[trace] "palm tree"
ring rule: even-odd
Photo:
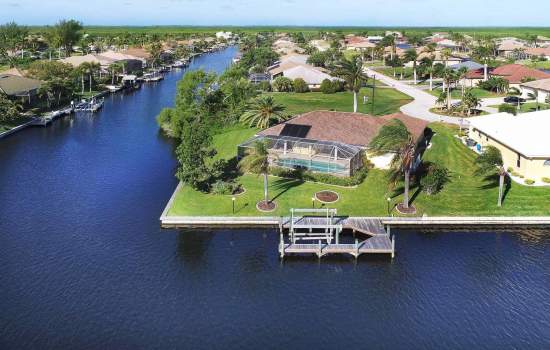
[[[423,75],[424,74],[429,74],[429,90],[432,91],[433,89],[433,77],[435,70],[433,57],[425,57],[421,59],[420,63],[420,67],[419,67]]]
[[[499,188],[498,201],[497,203],[498,207],[502,207],[502,199],[504,191],[504,182],[506,174],[503,163],[502,155],[500,151],[496,147],[492,146],[487,146],[483,152],[477,157],[476,162],[477,166],[476,175],[482,175],[487,177],[494,176],[499,176]]]
[[[536,89],[532,91],[534,92],[528,93],[528,98],[533,99],[535,100],[536,104],[536,110],[538,111],[540,109],[539,102],[539,98],[538,100],[539,95],[538,90],[537,91]]]
[[[363,69],[363,61],[360,56],[359,56],[348,59],[344,58],[336,65],[335,75],[343,79],[346,83],[347,87],[349,91],[353,92],[354,101],[353,106],[353,110],[355,114],[357,111],[357,96],[363,84],[368,81],[368,77]]]
[[[457,78],[461,83],[461,89],[462,97],[464,97],[465,91],[464,79],[465,79],[468,72],[468,69],[465,67],[460,67],[456,72]]]
[[[476,108],[481,105],[481,100],[474,93],[473,95],[472,89],[467,89],[469,90],[466,90],[462,97],[462,105],[465,110],[466,108],[466,110],[468,118],[471,114],[471,110]]]
[[[405,57],[406,61],[411,62],[412,60],[413,64],[413,68],[414,82],[415,86],[417,83],[417,64],[418,54],[416,50],[417,49],[411,48],[405,52]]]
[[[262,129],[269,127],[272,121],[280,122],[287,119],[284,113],[286,107],[277,103],[272,96],[260,96],[249,105],[247,111],[243,113],[240,118],[241,122],[247,123],[252,126]]]
[[[377,154],[381,154],[394,153],[391,163],[390,178],[390,183],[394,186],[403,175],[404,178],[404,195],[402,207],[408,210],[409,206],[409,197],[410,175],[413,169],[416,152],[416,145],[411,134],[403,122],[398,119],[394,119],[391,123],[384,125],[376,136],[369,145],[370,150]]]
[[[264,202],[269,204],[268,185],[269,157],[268,147],[265,142],[257,141],[254,145],[252,152],[247,155],[239,163],[239,168],[243,171],[250,172],[263,175],[264,189]]]
[[[447,67],[445,67],[442,72],[441,75],[443,79],[444,87],[446,91],[447,97],[447,110],[451,110],[451,84],[453,84],[458,78],[458,77],[457,73],[453,70]]]
[[[123,71],[124,69],[123,63],[121,62],[113,62],[109,67],[109,69],[111,73],[111,85],[114,85],[115,83],[115,77],[117,73]]]

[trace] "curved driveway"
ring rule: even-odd
[[[365,68],[365,71],[369,77],[376,76],[376,79],[413,98],[415,100],[401,107],[400,110],[407,115],[428,121],[433,122],[439,121],[463,126],[467,126],[469,123],[466,119],[458,117],[444,116],[430,112],[430,109],[435,107],[436,97],[416,87],[407,84],[398,80],[389,77],[373,70],[369,68]]]

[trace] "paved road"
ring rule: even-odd
[[[414,117],[432,122],[436,121],[440,121],[453,124],[466,126],[469,124],[467,120],[459,117],[443,116],[430,112],[430,109],[435,107],[436,97],[416,87],[407,84],[403,82],[384,75],[369,68],[364,68],[369,77],[376,75],[376,79],[415,99],[410,103],[401,107],[400,110],[406,114]]]

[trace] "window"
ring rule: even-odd
[[[543,165],[546,166],[550,166],[550,159],[547,159],[544,163]]]
[[[521,166],[521,157],[519,153],[517,155],[517,167],[520,168]]]

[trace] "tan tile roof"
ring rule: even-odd
[[[539,90],[543,90],[549,92],[550,92],[550,78],[548,79],[543,79],[529,82],[521,84],[521,86]]]
[[[299,115],[285,122],[259,132],[259,135],[270,135],[279,136],[283,128],[287,124],[305,125],[310,127],[310,128],[305,138],[322,141],[330,141],[365,147],[369,145],[372,140],[377,134],[381,127],[394,119],[399,119],[405,124],[413,136],[418,140],[422,135],[429,122],[399,113],[392,114],[380,117],[374,117],[369,115],[357,113],[329,111],[322,111],[314,111]]]

